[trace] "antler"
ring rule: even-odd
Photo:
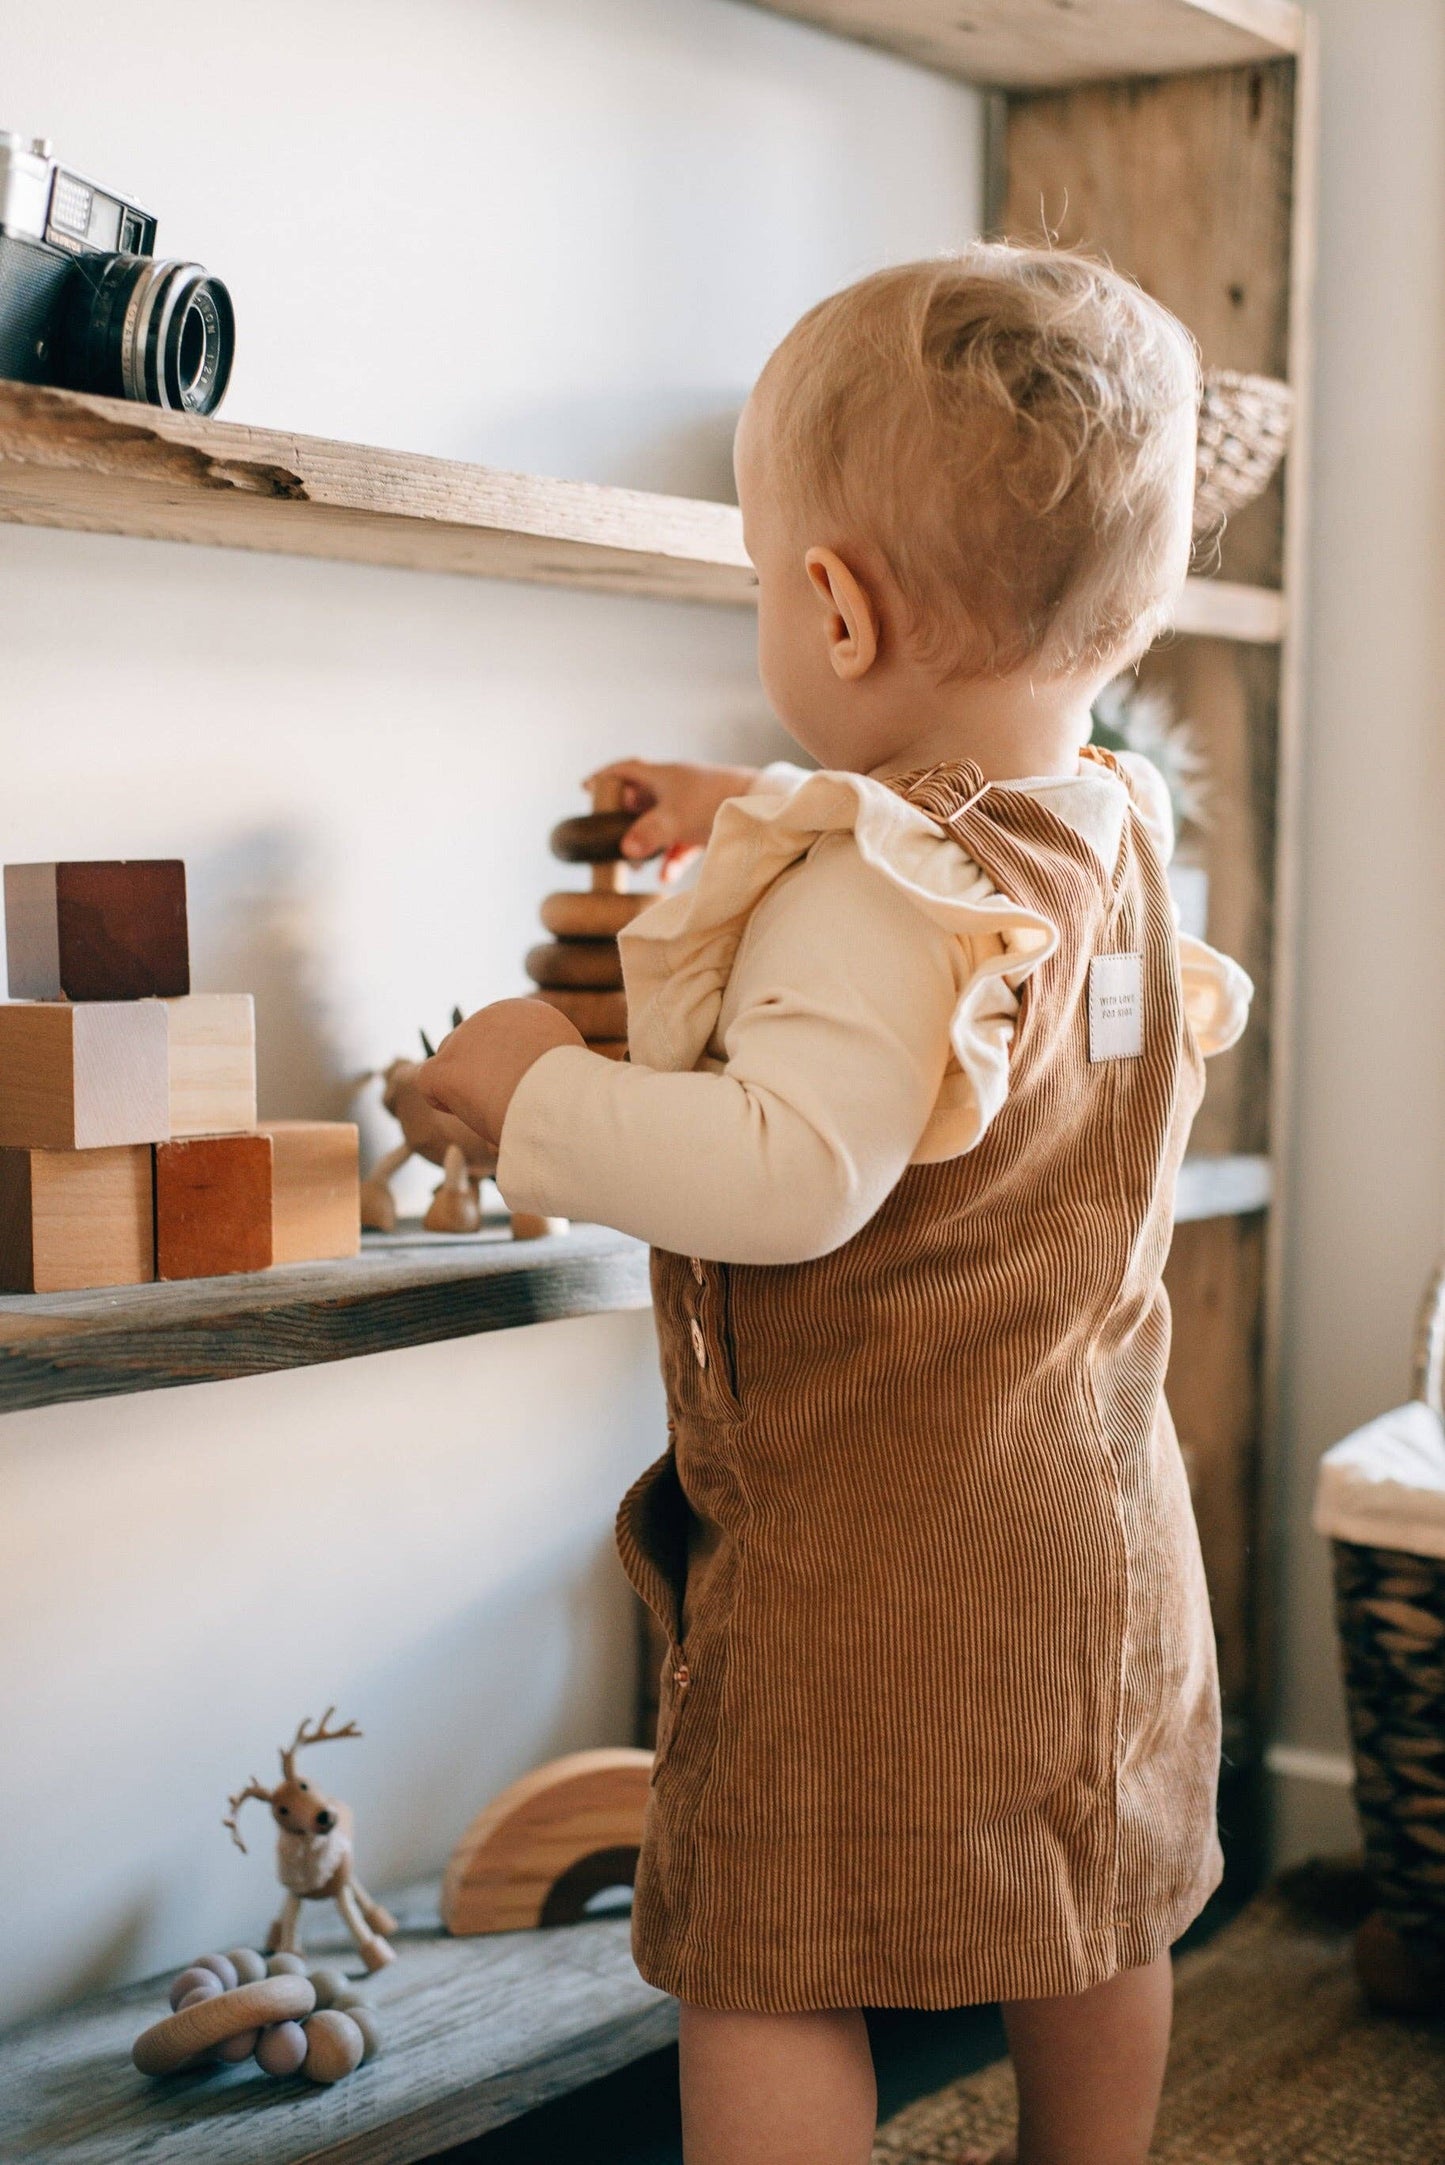
[[[294,1756],[299,1749],[321,1742],[361,1737],[362,1733],[353,1720],[336,1730],[327,1727],[336,1708],[329,1706],[313,1729],[304,1717],[290,1746],[282,1749],[280,1757],[284,1774],[287,1780],[295,1779]]]
[[[252,1798],[268,1803],[272,1801],[273,1792],[264,1787],[252,1776],[242,1791],[228,1798],[229,1813],[221,1823],[228,1828],[237,1847],[246,1854],[246,1846],[240,1835],[237,1822],[239,1810],[245,1801]]]

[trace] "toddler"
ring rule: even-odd
[[[1171,1946],[1216,1886],[1217,1691],[1209,1609],[1184,1472],[1162,1392],[1170,1328],[1162,1281],[1177,1173],[1210,1054],[1239,1036],[1251,990],[1237,966],[1179,933],[1164,870],[1173,843],[1167,799],[1154,769],[1088,748],[1091,701],[1167,622],[1188,563],[1198,382],[1193,345],[1170,315],[1109,269],[1068,254],[979,244],[954,257],[880,272],[811,310],[770,359],[740,421],[735,459],[747,544],[758,574],[761,678],[778,715],[821,772],[620,763],[635,857],[706,847],[695,884],[650,906],[622,936],[631,1064],[595,1056],[550,1006],[506,1000],[469,1019],[422,1072],[425,1092],[499,1148],[498,1182],[512,1207],[603,1221],[649,1240],[671,1445],[622,1504],[622,1560],[671,1642],[633,1924],[640,1971],[680,1999],[684,2132],[688,2165],[867,2165],[876,2109],[863,2008],[1001,2001],[1019,2086],[1021,2165],[1138,2165],[1148,2151],[1168,2046]]]

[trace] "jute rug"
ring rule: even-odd
[[[1445,2165],[1445,2026],[1372,2015],[1365,2006],[1350,1962],[1350,1922],[1315,1883],[1297,1881],[1261,1895],[1213,1940],[1177,1963],[1176,2018],[1169,2071],[1151,2165]],[[951,2165],[962,2146],[1003,2141],[1014,2132],[1015,2090],[1008,2063],[999,2063],[907,2108],[879,2130],[874,2165]]]

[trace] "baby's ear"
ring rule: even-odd
[[[875,663],[878,651],[878,615],[870,595],[853,572],[833,550],[822,546],[808,549],[803,564],[824,611],[829,660],[836,675],[845,682],[861,679]]]

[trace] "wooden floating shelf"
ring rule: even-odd
[[[270,1372],[594,1313],[646,1308],[651,1303],[646,1247],[609,1229],[580,1225],[567,1235],[514,1244],[504,1230],[453,1242],[441,1237],[368,1239],[360,1257],[333,1263],[289,1265],[261,1274],[67,1294],[0,1296],[0,1412]]]
[[[647,1251],[642,1243],[602,1227],[576,1226],[569,1235],[514,1244],[501,1229],[458,1240],[412,1233],[367,1237],[362,1255],[342,1262],[285,1266],[267,1273],[67,1294],[0,1296],[0,1412],[259,1374],[588,1314],[642,1309],[651,1303]],[[1257,1156],[1188,1159],[1180,1176],[1177,1221],[1248,1214],[1268,1206],[1270,1164]]]
[[[30,524],[746,607],[756,604],[756,578],[743,546],[740,515],[734,506],[498,472],[490,468],[173,414],[131,403],[0,381],[0,520]],[[1177,631],[1266,644],[1281,638],[1285,604],[1277,592],[1204,579],[1190,581],[1175,623]]]
[[[0,519],[21,523],[714,603],[750,604],[756,584],[733,506],[514,474],[491,468],[170,413],[138,404],[0,381]]]
[[[402,1920],[396,1963],[365,1986],[383,2034],[382,2054],[332,2089],[269,2080],[250,2061],[237,2068],[152,2082],[134,2071],[128,2055],[135,2036],[164,2011],[168,1978],[92,1999],[0,2038],[0,2157],[31,2165],[257,2165],[407,2165],[466,2141],[673,2041],[677,2002],[644,1983],[630,1958],[628,1920],[597,1920],[558,1929],[453,1940],[439,1930],[434,1891],[395,1903]],[[339,1942],[316,1958],[355,1966]]]
[[[1302,10],[1290,0],[754,0],[756,4],[854,40],[885,48],[930,68],[987,88],[1039,90],[1091,81],[1187,73],[1280,59],[1298,53],[1302,38]]]

